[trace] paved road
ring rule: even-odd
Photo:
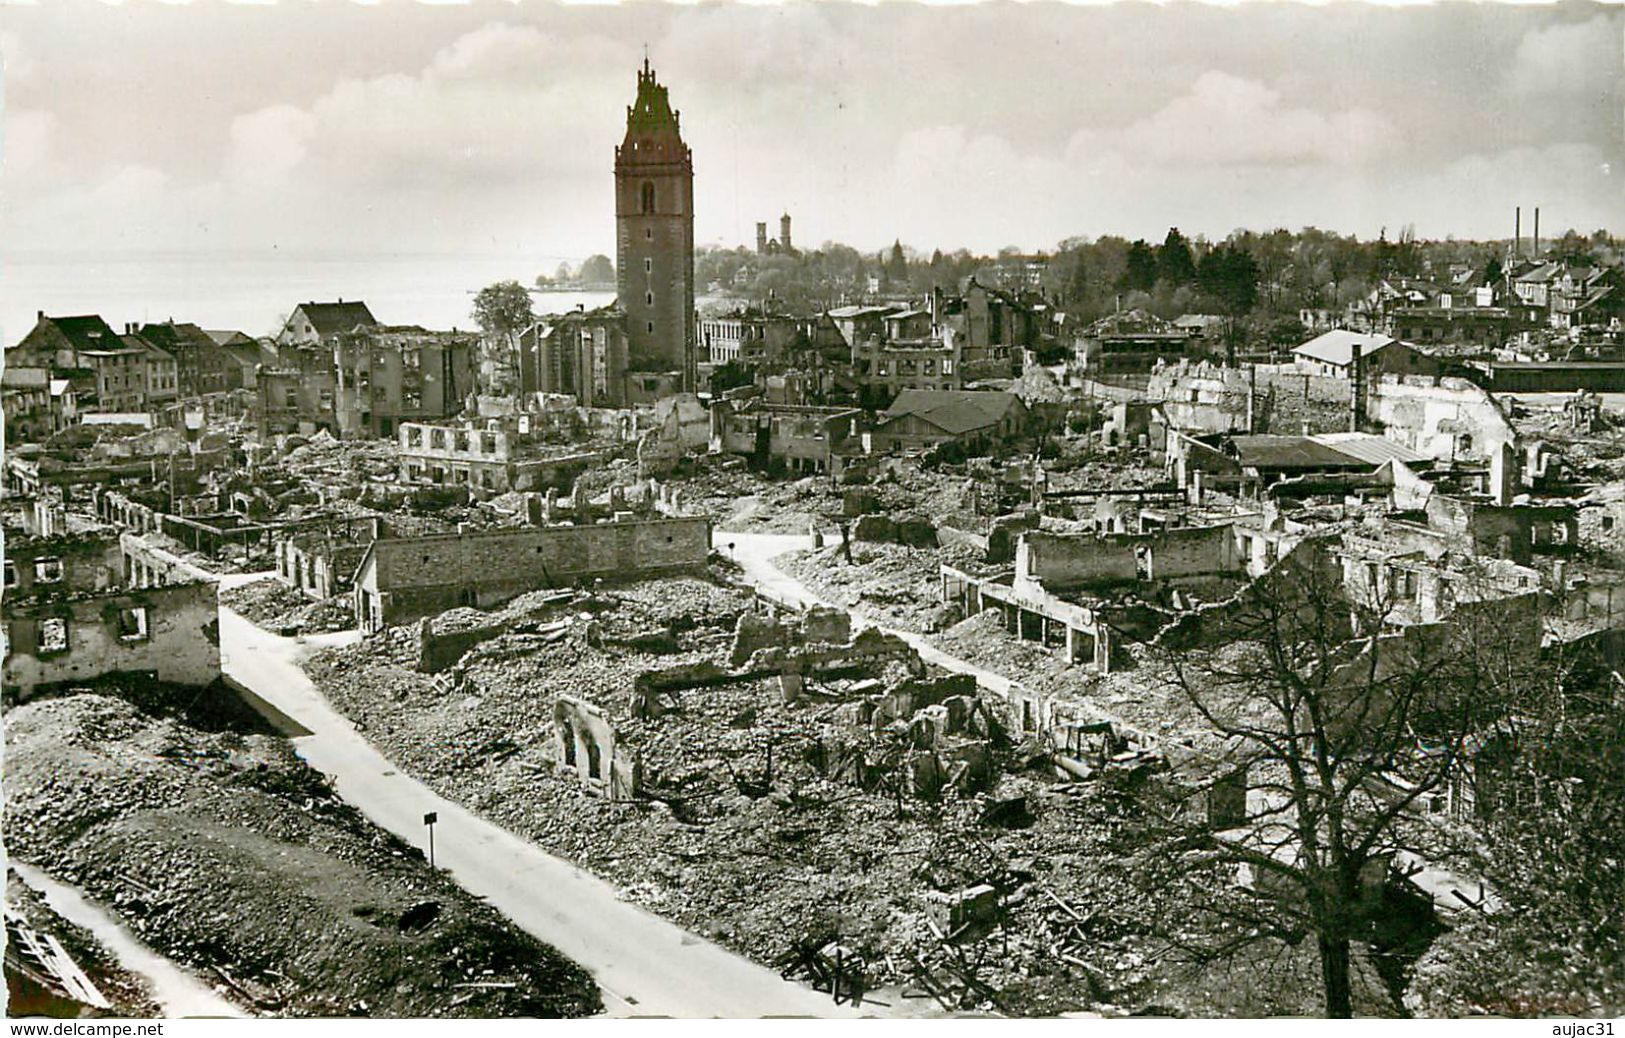
[[[654,1015],[679,1017],[854,1016],[859,1014],[804,986],[787,982],[777,975],[618,898],[615,888],[451,802],[398,770],[322,697],[296,663],[302,647],[294,641],[267,633],[226,607],[220,608],[222,645],[226,673],[312,733],[294,740],[295,751],[312,766],[334,778],[338,793],[377,823],[419,846],[425,845],[424,813],[437,811],[436,860],[464,888],[486,899],[515,923],[591,971],[603,990],[606,1008],[614,1015]],[[309,639],[313,645],[342,640],[328,636]]]

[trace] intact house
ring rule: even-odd
[[[208,686],[220,677],[217,593],[213,581],[192,581],[153,587],[130,587],[124,576],[124,553],[117,537],[92,533],[6,539],[4,614],[9,651],[2,671],[5,696],[15,702],[39,690],[69,682],[85,682],[113,673],[147,673],[161,681],[190,686]]]
[[[372,541],[355,573],[356,615],[363,631],[371,632],[460,606],[489,607],[536,588],[568,586],[580,581],[641,579],[662,575],[696,572],[705,567],[710,551],[710,520],[703,517],[610,521],[579,525],[504,528],[405,538],[383,537]]]
[[[284,346],[311,346],[324,343],[334,336],[353,331],[358,327],[373,326],[379,324],[365,303],[360,301],[345,301],[341,298],[335,302],[303,302],[294,308],[276,337],[276,344],[279,349]]]
[[[1369,379],[1377,374],[1416,375],[1438,375],[1440,368],[1439,361],[1389,336],[1378,333],[1360,333],[1342,329],[1335,329],[1323,333],[1293,350],[1296,366],[1305,373],[1329,377],[1351,379],[1359,375]]]
[[[926,448],[952,442],[968,448],[984,447],[998,441],[1018,436],[1025,431],[1029,416],[1026,406],[1015,394],[1001,391],[935,390],[904,390],[878,418],[870,437],[871,448],[877,452]]]
[[[130,345],[98,315],[49,316],[40,310],[34,328],[6,353],[6,366],[43,368],[70,382],[80,411],[139,412],[146,407],[147,377],[145,349]]]
[[[182,398],[221,393],[243,388],[243,373],[237,361],[196,324],[171,321],[143,324],[136,333],[146,342],[158,347],[175,358],[178,380],[177,391]]]
[[[274,353],[265,348],[255,339],[240,331],[225,329],[206,329],[204,333],[213,340],[239,368],[241,387],[251,390],[256,388],[257,372],[261,364],[274,357]]]

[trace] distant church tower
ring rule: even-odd
[[[617,290],[619,304],[626,314],[630,368],[635,371],[679,371],[683,377],[683,389],[694,389],[695,376],[693,343],[695,331],[693,173],[691,150],[680,139],[679,114],[670,107],[666,87],[658,83],[647,59],[638,75],[637,101],[628,107],[626,137],[616,150]]]

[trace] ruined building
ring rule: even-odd
[[[161,681],[200,687],[220,678],[216,589],[212,581],[189,581],[149,587],[131,587],[124,578],[125,556],[118,537],[93,533],[65,533],[52,536],[6,538],[4,617],[8,646],[3,683],[7,698],[24,698],[41,688],[68,682],[85,682],[112,673],[149,673]]]
[[[666,87],[658,83],[646,60],[639,74],[636,102],[627,109],[627,132],[615,155],[618,302],[626,317],[631,370],[635,372],[678,372],[684,389],[692,387],[695,377],[692,338],[695,325],[693,175],[692,154],[680,136],[679,113],[670,107]]]
[[[590,525],[500,528],[452,534],[397,538],[385,536],[372,541],[357,568],[354,581],[356,612],[363,630],[369,632],[460,606],[489,607],[540,587],[554,587],[592,579],[633,579],[699,570],[705,566],[710,548],[710,520],[703,517],[601,522]]]

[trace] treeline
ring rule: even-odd
[[[696,279],[702,292],[712,289],[760,302],[772,299],[793,307],[823,307],[861,299],[873,293],[922,295],[936,287],[955,292],[972,275],[987,284],[1015,288],[1033,276],[1046,299],[1087,321],[1117,310],[1142,308],[1165,318],[1197,311],[1266,320],[1296,315],[1301,308],[1339,308],[1365,295],[1380,279],[1404,276],[1448,280],[1453,266],[1464,265],[1477,273],[1477,283],[1499,279],[1507,241],[1420,240],[1409,227],[1368,240],[1311,227],[1300,230],[1236,231],[1222,241],[1188,237],[1172,227],[1160,243],[1116,237],[1071,238],[1035,258],[1011,247],[989,257],[964,250],[922,252],[899,243],[873,254],[834,242],[801,253],[758,256],[753,249],[702,248],[696,255]],[[1619,242],[1605,230],[1586,237],[1572,230],[1541,245],[1542,257],[1580,263],[1619,264]]]

